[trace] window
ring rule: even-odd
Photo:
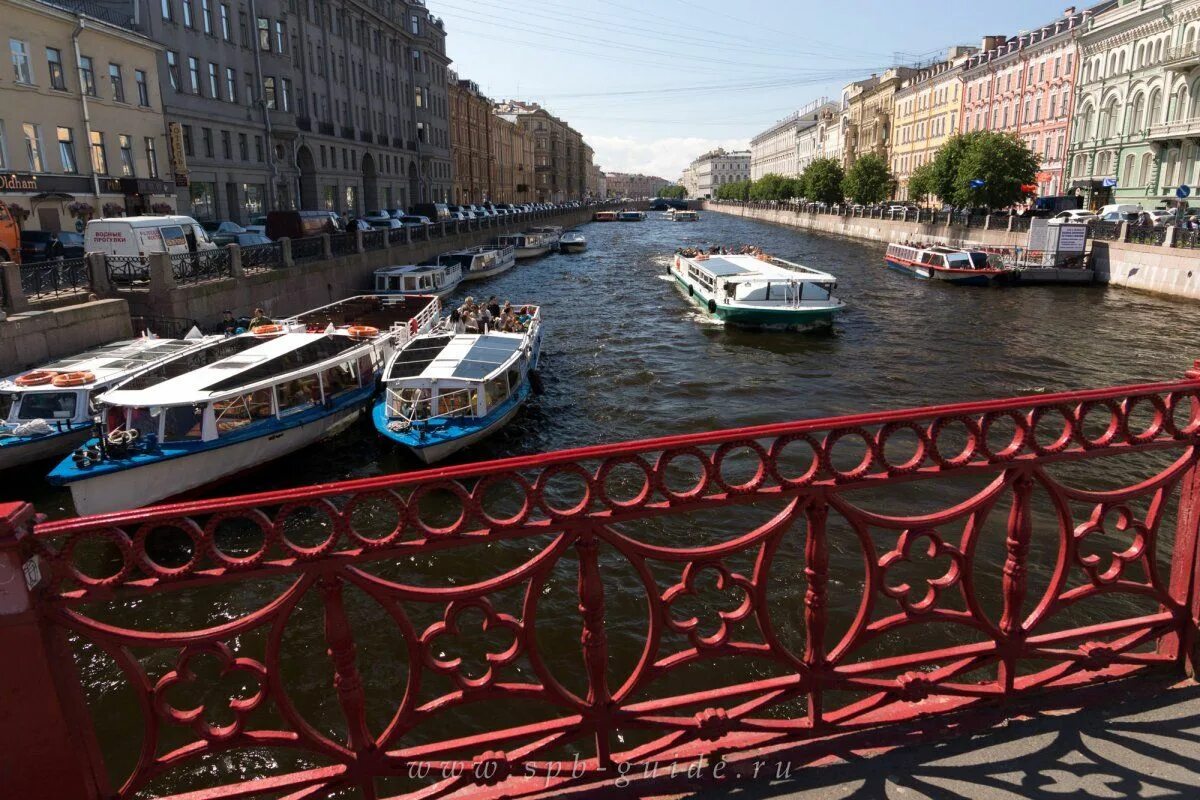
[[[291,110],[291,83],[290,79],[285,77],[280,79],[280,91],[279,100],[281,110],[287,112]]]
[[[86,56],[81,56],[79,60],[79,67],[81,87],[81,91],[90,96],[97,96],[94,73],[93,63],[91,58]]]
[[[284,24],[281,20],[277,20],[274,24],[276,52],[281,53],[285,52],[286,35]]]
[[[199,95],[201,93],[200,86],[200,75],[199,62],[196,57],[189,57],[188,60],[190,85],[191,93]]]
[[[125,102],[125,97],[121,69],[120,65],[111,63],[109,65],[109,74],[113,97],[116,102]]]
[[[420,20],[418,16],[414,14],[410,18],[411,33],[414,35],[420,35]]]
[[[260,17],[257,20],[258,39],[259,49],[268,52],[271,50],[271,44],[270,23],[268,19]]]
[[[8,157],[7,144],[3,120],[0,120],[0,169],[8,169],[10,166]]]
[[[23,131],[26,143],[26,149],[29,167],[32,172],[45,172],[45,167],[39,125],[26,122],[23,126]]]
[[[276,99],[276,89],[275,78],[269,76],[264,78],[263,90],[267,109],[274,110],[277,108]]]
[[[228,66],[225,71],[226,88],[227,100],[232,103],[237,103],[236,71]]]
[[[220,22],[222,38],[226,41],[231,41],[231,30],[230,9],[229,5],[224,3],[220,5]]]
[[[221,132],[223,156],[227,160],[232,159],[232,144],[231,133],[227,130],[222,130]]]
[[[215,99],[220,99],[219,76],[219,67],[214,63],[208,62],[208,70],[209,92],[211,97]]]
[[[212,130],[211,128],[204,127],[202,130],[202,140],[204,155],[210,159],[214,157],[214,150]]]
[[[46,48],[46,55],[48,67],[49,79],[51,88],[58,90],[66,90],[65,75],[62,64],[61,57],[61,52],[55,48]]]
[[[259,135],[255,135],[255,141],[256,159],[259,163],[264,161],[264,156],[263,137]]]
[[[145,137],[145,148],[148,170],[148,176],[151,178],[159,178],[159,173],[157,159],[155,139],[152,137]]]
[[[66,127],[57,127],[57,134],[59,145],[60,158],[63,172],[67,174],[74,174],[78,173],[78,169],[75,154],[73,137],[73,133],[71,129]]]
[[[92,165],[95,173],[102,175],[108,175],[108,169],[106,151],[102,133],[98,131],[92,131],[90,135]]]
[[[15,39],[10,39],[10,49],[14,72],[14,78],[16,82],[29,85],[33,83],[33,74],[27,44],[23,41]]]
[[[192,0],[181,0],[182,10],[182,17],[184,25],[189,28],[193,27],[192,8]]]
[[[161,0],[161,13],[162,19],[169,21],[174,21],[173,6],[172,8],[171,0]]]
[[[192,128],[190,125],[182,125],[183,141],[184,152],[186,156],[191,157],[194,151],[193,149]]]
[[[202,28],[204,33],[210,35],[213,33],[213,24],[211,6],[211,0],[201,0],[201,8]]]
[[[239,151],[239,156],[242,161],[249,161],[248,144],[248,139],[246,133],[238,133]]]
[[[179,71],[178,56],[176,52],[168,50],[166,53],[170,85],[173,90],[180,91],[180,76]]]
[[[126,177],[135,177],[136,173],[131,138],[127,135],[121,133],[118,137],[121,163],[121,174]]]
[[[19,408],[18,418],[23,420],[42,419],[72,419],[76,413],[78,401],[78,392],[31,392],[24,397]]]

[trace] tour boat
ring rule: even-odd
[[[889,243],[884,259],[889,268],[923,279],[939,280],[958,285],[988,286],[1012,282],[1015,271],[993,265],[986,252],[937,245],[925,247],[896,243]]]
[[[497,236],[497,244],[504,247],[511,247],[515,249],[515,258],[524,259],[538,257],[549,252],[551,246],[549,241],[543,233],[529,232]]]
[[[508,423],[530,396],[540,353],[542,331],[540,309],[532,305],[519,306],[525,319],[522,333],[492,332],[481,334],[457,334],[440,329],[415,337],[393,355],[384,371],[385,390],[373,408],[373,421],[378,431],[389,440],[405,446],[424,462],[430,465],[492,434]]]
[[[699,221],[700,218],[698,212],[693,210],[685,210],[673,209],[673,212],[669,218],[673,221]]]
[[[527,233],[534,233],[541,234],[553,251],[559,249],[560,240],[564,229],[560,226],[536,226],[528,229]]]
[[[587,241],[586,237],[581,231],[573,229],[563,233],[559,241],[559,247],[561,252],[581,252],[587,249]]]
[[[618,216],[618,212],[609,210],[611,211],[598,211],[593,214],[593,222],[610,222],[617,221]]]
[[[58,458],[80,445],[92,435],[94,424],[92,401],[95,396],[138,372],[176,355],[199,348],[204,343],[221,337],[204,337],[194,328],[186,339],[142,338],[114,343],[63,359],[0,381],[0,470],[21,466],[49,458]]]
[[[833,275],[766,255],[694,255],[675,254],[669,272],[696,304],[711,316],[728,325],[744,327],[801,330],[831,325],[835,314],[843,310],[845,304],[833,295],[837,280]]]
[[[628,210],[622,210],[617,213],[617,221],[643,221],[647,218],[645,212],[642,211]]]
[[[383,267],[375,271],[375,292],[379,294],[418,295],[433,295],[444,297],[456,289],[463,279],[463,267],[458,263],[429,264]]]
[[[438,266],[458,265],[462,272],[462,280],[467,281],[490,277],[503,273],[515,265],[515,259],[519,254],[510,243],[501,242],[497,245],[483,245],[446,253],[440,255],[435,259]]]
[[[285,456],[344,430],[369,407],[380,369],[398,346],[431,328],[439,316],[438,298],[380,294],[351,298],[232,337],[218,339],[184,352],[140,373],[98,397],[103,437],[90,439],[50,472],[50,483],[69,486],[77,513],[95,514],[142,506],[189,492]]]

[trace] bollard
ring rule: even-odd
[[[92,290],[98,297],[102,298],[114,296],[114,291],[108,275],[106,257],[104,253],[95,252],[87,255],[90,282]]]
[[[226,248],[229,254],[230,264],[230,273],[232,278],[241,278],[245,277],[245,273],[242,261],[242,254],[240,246],[234,242],[226,246]]]
[[[292,254],[291,241],[290,237],[281,237],[279,240],[282,264],[283,268],[293,268],[295,264]]]
[[[15,261],[0,262],[0,278],[3,282],[3,294],[7,301],[4,311],[12,313],[18,313],[29,309],[29,304],[25,296],[21,281],[20,265]]]
[[[361,254],[365,252],[365,249],[363,236],[364,232],[357,227],[354,232],[355,234],[355,253]]]
[[[148,267],[150,279],[150,293],[152,297],[165,297],[168,292],[176,287],[176,282],[171,260],[171,256],[166,253],[153,253],[148,256]]]
[[[991,213],[985,216],[984,226],[984,230],[991,230],[992,217]],[[1011,214],[1009,218],[1011,221]]]
[[[1120,225],[1118,241],[1123,242],[1129,242],[1129,223],[1122,221]]]
[[[1174,243],[1178,229],[1176,226],[1172,225],[1166,228],[1162,247],[1170,248],[1174,248]]]

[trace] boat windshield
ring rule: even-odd
[[[410,387],[388,391],[389,409],[389,416],[399,418],[410,422],[448,417],[469,416],[476,412],[478,398],[478,388],[451,389],[439,392],[435,400],[431,389]]]
[[[977,269],[987,268],[990,266],[989,261],[989,254],[982,252],[970,252],[970,259],[973,266]]]
[[[945,256],[947,264],[951,269],[969,269],[973,267],[969,254],[962,252],[956,252],[954,253],[947,253]]]
[[[11,412],[14,400],[14,395],[11,393],[0,393],[0,421],[7,420]]]
[[[61,392],[32,392],[24,393],[18,411],[17,419],[22,420],[45,419],[73,419],[77,410],[79,398],[79,392],[73,391]]]

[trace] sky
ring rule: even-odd
[[[537,102],[579,130],[595,151],[595,160],[605,171],[642,172],[675,180],[693,158],[714,147],[747,148],[750,138],[793,111],[821,97],[838,98],[843,85],[895,65],[939,58],[951,44],[978,44],[983,35],[1011,35],[1055,21],[1069,4],[1034,0],[953,3],[936,0],[736,0],[426,0],[431,13],[445,20],[448,54],[459,77],[471,79],[493,100],[518,99]]]

